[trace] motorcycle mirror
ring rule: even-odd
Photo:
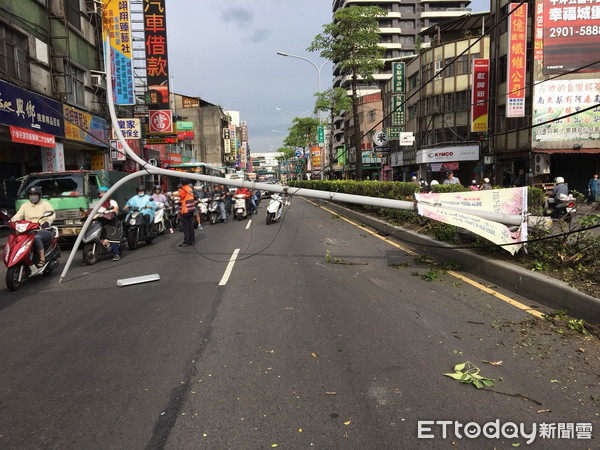
[[[54,211],[46,211],[42,216],[42,218],[48,217],[54,215]]]

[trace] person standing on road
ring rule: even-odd
[[[192,187],[187,181],[182,183],[182,185],[178,192],[181,206],[181,219],[184,237],[183,243],[178,245],[180,247],[195,246],[194,220],[196,208],[195,199]]]
[[[11,219],[11,223],[21,220],[25,220],[33,222],[38,222],[46,212],[52,212],[52,215],[45,217],[41,228],[46,228],[52,224],[56,215],[51,205],[48,201],[42,199],[42,189],[38,186],[32,186],[27,189],[27,194],[29,202],[23,204]],[[42,229],[36,233],[34,241],[34,247],[39,256],[39,261],[35,264],[37,268],[42,268],[45,264],[45,256],[44,247],[50,244],[53,235],[50,231]]]
[[[598,174],[594,174],[590,180],[588,184],[588,205],[594,202],[600,200],[600,182]]]

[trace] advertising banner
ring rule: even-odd
[[[65,170],[64,148],[63,143],[57,142],[55,147],[51,148],[42,148],[42,171],[46,172],[63,171]]]
[[[146,58],[146,70],[148,90],[150,101],[156,109],[169,109],[169,77],[167,43],[165,0],[144,0],[144,26]]]
[[[319,147],[312,147],[311,150],[311,166],[313,171],[317,171],[321,170],[321,161],[322,157],[321,152],[321,148]]]
[[[65,138],[78,141],[106,147],[109,139],[108,126],[107,121],[101,117],[95,116],[86,112],[64,104],[63,109],[65,134]]]
[[[575,70],[594,62],[594,64],[581,71],[600,71],[600,61],[598,50],[598,41],[600,37],[600,0],[543,0],[542,16],[543,42],[543,74],[560,73]]]
[[[167,109],[168,110],[149,110],[149,133],[160,134],[170,134],[174,133],[173,120],[172,115],[172,111]]]
[[[15,142],[50,148],[54,148],[56,146],[55,137],[52,135],[18,127],[10,126],[9,128],[12,142]]]
[[[585,112],[558,120],[554,120],[559,117],[573,113],[600,103],[600,79],[583,79],[561,80],[556,79],[537,84],[534,88],[533,121],[534,125],[552,120],[552,122],[544,125],[534,127],[532,130],[534,142],[562,145],[563,142],[576,142],[584,146],[586,141],[596,141],[590,145],[598,146],[597,142],[600,138],[600,106]],[[553,147],[541,145],[541,148],[551,148]]]
[[[464,228],[497,244],[508,244],[512,242],[525,241],[527,237],[527,187],[451,193],[439,193],[415,194],[419,214],[438,221]],[[491,212],[523,216],[523,221],[519,230],[513,232],[506,225],[478,217],[466,212],[470,210]],[[504,245],[502,248],[514,254],[521,248],[522,244]],[[459,212],[452,208],[459,208],[464,211]]]
[[[126,161],[126,155],[124,147],[120,140],[110,140],[110,153],[111,161]]]
[[[135,104],[135,98],[133,76],[133,48],[132,43],[129,0],[102,0],[103,4],[102,24],[103,26],[103,42],[105,42],[107,34],[110,38],[110,49],[104,48],[104,51],[110,51],[110,56],[114,103],[118,105],[131,105]]]
[[[39,132],[61,137],[64,135],[62,104],[49,98],[36,94],[0,80],[0,123],[6,125],[29,129]]]
[[[509,17],[508,30],[507,79],[506,117],[524,117],[525,113],[526,59],[527,37],[527,4],[509,3],[509,11],[513,11]]]
[[[489,90],[489,59],[473,59],[472,78],[471,82],[472,87],[471,114],[471,132],[488,132],[488,112]]]

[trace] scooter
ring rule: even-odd
[[[213,225],[219,221],[220,221],[220,215],[221,215],[219,206],[220,198],[220,194],[214,194],[208,205],[208,214],[211,225]]]
[[[577,213],[576,201],[575,197],[571,194],[566,195],[562,195],[558,198],[555,198],[555,203],[548,203],[548,209],[546,209],[545,214],[546,215],[556,219],[561,219],[568,223],[570,223],[573,217]]]
[[[204,222],[207,220],[208,216],[209,199],[207,198],[200,198],[198,202],[197,206],[200,213],[200,217],[202,222]]]
[[[39,259],[38,253],[34,248],[34,241],[36,232],[42,229],[39,220],[36,222],[23,220],[9,223],[9,228],[13,231],[9,237],[3,252],[3,261],[7,268],[6,279],[7,288],[11,291],[17,291],[26,279],[39,275],[47,275],[51,274],[53,270],[59,266],[60,250],[58,243],[59,233],[58,228],[52,225],[49,229],[52,234],[52,239],[47,249],[45,249],[45,264],[39,268],[35,266]],[[48,211],[40,219],[51,216],[54,212]]]
[[[270,197],[269,203],[266,209],[266,224],[269,225],[274,222],[280,219],[282,212],[284,203],[284,199],[280,194],[276,193],[272,193]]]
[[[94,217],[93,221],[82,239],[84,246],[82,252],[84,264],[91,265],[96,264],[101,256],[109,255],[113,255],[110,245],[104,245],[102,233],[103,229],[103,225],[99,219],[103,217],[108,217],[109,214],[115,214],[108,211],[106,213],[98,214]],[[123,228],[122,221],[117,218],[117,223],[118,233],[120,237],[120,255],[122,255],[125,247],[125,243],[123,237]]]
[[[165,209],[165,204],[161,202],[155,202],[156,208],[154,218],[154,227],[158,236],[161,234],[167,229],[167,215]]]
[[[145,241],[149,246],[157,235],[153,222],[147,225],[144,219],[144,215],[138,207],[133,207],[126,217],[124,223],[126,236],[129,249],[133,250],[136,249],[141,241]]]
[[[248,200],[246,195],[242,194],[234,194],[233,199],[234,197],[234,207],[235,217],[240,221],[248,216],[248,209],[247,204]]]

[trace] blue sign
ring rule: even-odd
[[[63,113],[63,104],[47,97],[36,94],[0,80],[0,123],[6,125],[10,125],[34,130],[60,137],[64,137]]]
[[[301,158],[303,155],[303,151],[301,150],[297,150],[295,151],[295,155],[297,158]]]

